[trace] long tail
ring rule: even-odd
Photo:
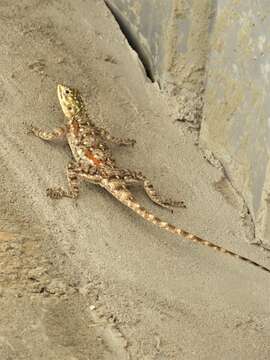
[[[250,259],[233,252],[211,242],[203,239],[186,231],[171,224],[162,220],[141,206],[127,189],[115,189],[109,188],[110,193],[122,203],[131,209],[140,216],[151,223],[167,231],[182,237],[187,240],[207,246],[215,250],[231,256],[242,260],[255,266],[265,271],[270,272],[270,269]]]

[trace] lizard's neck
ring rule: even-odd
[[[76,122],[79,126],[82,125],[87,125],[89,127],[96,127],[90,119],[87,113],[83,108],[79,113],[75,114],[70,120],[69,118],[69,123],[73,123]]]

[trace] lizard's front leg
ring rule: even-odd
[[[39,128],[31,126],[30,131],[32,133],[36,136],[44,140],[48,141],[56,139],[64,138],[67,132],[67,128],[65,127],[60,127],[56,128],[51,131],[44,131]]]
[[[162,197],[157,193],[152,184],[141,172],[137,172],[126,169],[120,169],[120,174],[119,172],[120,177],[124,180],[127,185],[138,184],[144,185],[143,186],[145,191],[149,198],[155,203],[160,206],[164,208],[166,208],[172,211],[173,206],[174,207],[186,207],[185,203],[182,201],[176,201],[169,199],[162,199]]]
[[[133,146],[136,142],[136,140],[127,138],[125,139],[112,136],[106,129],[102,128],[96,128],[97,131],[100,137],[106,141],[110,142],[110,143],[122,146],[129,146],[129,145]]]

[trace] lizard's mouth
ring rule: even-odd
[[[59,84],[57,87],[57,92],[59,99],[62,99],[63,97],[63,89],[64,87],[63,86]]]

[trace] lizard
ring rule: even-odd
[[[67,124],[50,131],[44,131],[38,127],[31,126],[30,132],[43,140],[49,141],[57,139],[66,139],[73,155],[74,161],[69,163],[67,167],[68,190],[62,187],[48,188],[46,191],[48,196],[53,199],[60,199],[64,197],[76,199],[79,194],[79,182],[85,181],[99,185],[106,190],[119,201],[144,219],[160,228],[165,230],[187,240],[209,247],[215,250],[239,259],[270,273],[270,269],[250,259],[191,233],[162,220],[140,205],[130,190],[130,185],[142,185],[147,195],[153,202],[162,207],[171,210],[175,207],[185,207],[184,201],[174,201],[170,199],[165,200],[158,194],[149,180],[140,172],[133,171],[128,169],[119,168],[116,164],[107,145],[109,143],[116,144],[122,146],[134,145],[136,141],[128,138],[124,139],[112,136],[109,131],[94,124],[87,112],[85,103],[78,90],[64,85],[58,85],[57,88],[58,99],[63,112],[67,120]]]

